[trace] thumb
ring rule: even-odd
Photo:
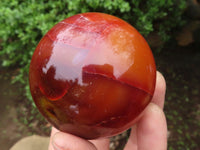
[[[90,142],[79,137],[77,137],[73,135],[66,133],[60,132],[58,132],[53,135],[52,140],[50,144],[52,145],[52,150],[78,150],[82,149],[87,150],[97,150],[97,148]]]

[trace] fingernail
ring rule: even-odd
[[[53,146],[54,150],[61,150],[61,149],[57,147],[57,146],[53,144]]]
[[[56,150],[62,150],[53,142],[52,141],[53,149]]]
[[[62,150],[61,146],[62,147],[62,145],[60,145],[60,142],[58,137],[56,136],[58,135],[54,135],[52,142],[52,143],[54,150]]]
[[[153,103],[150,103],[150,105],[149,110],[154,113],[158,114],[162,113],[162,109],[157,105]]]

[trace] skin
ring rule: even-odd
[[[161,73],[157,72],[156,86],[154,94],[152,101],[147,107],[144,111],[143,115],[139,121],[132,128],[130,136],[126,145],[125,146],[124,150],[167,150],[167,125],[165,116],[163,110],[165,97],[166,85],[165,80]],[[79,149],[88,150],[109,150],[109,140],[108,138],[104,139],[92,140],[88,141],[70,134],[61,132],[53,127],[52,130],[50,139],[49,150],[81,150]]]

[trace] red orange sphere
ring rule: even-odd
[[[32,96],[39,110],[50,123],[61,131],[66,132],[88,139],[93,139],[103,137],[109,137],[120,133],[129,128],[133,125],[140,114],[150,102],[154,92],[156,76],[156,67],[152,53],[146,41],[137,30],[126,22],[116,17],[101,13],[83,13],[68,18],[55,25],[41,40],[36,48],[31,61],[29,79]]]

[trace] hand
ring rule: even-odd
[[[138,120],[137,124],[132,127],[130,136],[126,145],[125,146],[124,150],[166,150],[167,148],[167,126],[165,116],[163,110],[165,95],[166,88],[166,84],[164,79],[162,75],[158,72],[157,73],[156,86],[154,95],[152,101],[147,107],[144,111],[143,115],[139,121]],[[54,128],[52,128],[52,131],[50,139],[49,150],[105,150],[109,150],[109,140],[108,138],[88,141],[70,134],[61,132]]]

